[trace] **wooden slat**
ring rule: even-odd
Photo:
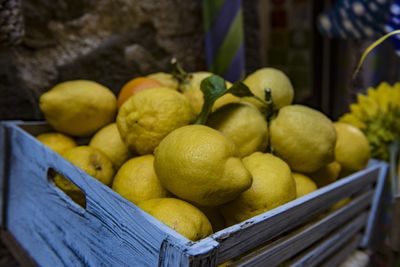
[[[165,262],[185,254],[180,253],[190,247],[191,242],[123,198],[113,191],[68,162],[19,128],[13,125],[9,127],[11,140],[10,159],[10,173],[7,218],[7,228],[35,261],[41,266],[155,266],[159,265],[160,249],[165,239],[169,239],[178,249]],[[48,168],[52,168],[71,180],[86,194],[87,205],[85,210],[66,196],[47,179]]]
[[[320,266],[323,267],[336,267],[338,266],[345,261],[348,257],[350,255],[358,248],[360,243],[362,239],[362,235],[358,235],[352,239],[348,244],[346,244],[338,251]]]
[[[337,231],[325,240],[318,244],[314,246],[311,250],[295,259],[290,265],[292,267],[301,267],[299,266],[309,267],[320,266],[321,263],[333,253],[343,248],[354,236],[358,234],[365,225],[367,221],[368,213],[363,213],[354,219],[339,230]]]
[[[270,244],[266,247],[247,255],[236,262],[234,266],[259,266],[263,265],[273,267],[289,259],[325,236],[336,228],[341,226],[354,216],[367,208],[370,204],[372,198],[373,192],[369,191],[358,197],[349,204],[336,211],[319,221],[303,228]]]
[[[384,192],[384,189],[388,170],[388,166],[386,163],[382,163],[380,169],[380,171],[372,203],[371,210],[369,214],[368,222],[366,228],[365,233],[363,239],[361,243],[361,247],[366,248],[369,246],[374,234],[377,220],[378,218],[380,204],[382,200],[382,196]]]
[[[338,201],[355,193],[369,185],[373,184],[376,180],[380,170],[380,164],[376,164],[366,169],[318,190],[263,214],[252,218],[240,224],[235,225],[217,233],[212,236],[220,245],[218,264],[241,255],[283,233],[283,232],[291,230],[303,224],[316,215],[324,211],[334,204]]]

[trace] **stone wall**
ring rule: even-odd
[[[202,6],[201,0],[51,0],[23,0],[23,10],[26,34],[22,44],[12,48],[0,48],[0,120],[9,119],[35,120],[43,118],[38,108],[39,96],[58,82],[74,79],[88,79],[97,81],[107,86],[117,93],[124,83],[134,77],[157,71],[168,71],[170,59],[174,56],[188,71],[205,70],[205,65],[203,41]],[[258,0],[250,1],[244,0],[243,4],[245,21],[246,61],[248,71],[254,71],[260,64],[258,30]]]
[[[0,119],[40,119],[41,115],[37,105],[40,94],[58,82],[73,79],[89,79],[97,81],[117,92],[123,83],[134,77],[157,71],[169,69],[169,61],[174,55],[188,71],[204,69],[201,11],[201,1],[173,0],[82,0],[24,0],[23,4],[26,29],[26,35],[21,46],[0,49]]]

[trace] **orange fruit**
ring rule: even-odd
[[[145,77],[138,77],[131,80],[124,85],[120,91],[118,97],[117,103],[119,108],[120,108],[125,101],[131,96],[136,93],[143,90],[151,88],[163,86],[157,80]]]

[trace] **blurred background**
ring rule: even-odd
[[[166,0],[162,1],[148,0],[59,0],[55,1],[39,0],[2,0],[2,44],[0,50],[0,119],[38,120],[43,119],[38,109],[38,97],[55,84],[62,81],[83,78],[97,81],[118,92],[122,85],[132,78],[153,72],[170,70],[170,59],[175,56],[187,71],[206,70],[202,1]],[[245,72],[249,73],[263,66],[269,66],[281,69],[289,75],[295,87],[297,103],[304,103],[321,110],[334,119],[345,111],[357,92],[382,81],[395,82],[399,71],[399,61],[390,42],[379,47],[368,59],[356,81],[350,79],[361,53],[371,41],[367,39],[329,38],[322,36],[317,29],[317,16],[332,7],[335,1],[321,0],[247,0],[242,2],[244,36]],[[13,36],[4,34],[12,28]]]

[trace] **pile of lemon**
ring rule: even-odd
[[[191,240],[198,240],[226,227],[238,223],[307,194],[340,178],[365,167],[370,157],[369,143],[359,128],[343,123],[334,123],[321,112],[305,106],[292,104],[294,92],[291,82],[283,72],[272,68],[263,68],[249,75],[244,81],[254,96],[235,96],[228,81],[225,85],[229,90],[215,101],[204,125],[194,123],[199,114],[203,115],[208,97],[202,89],[201,82],[213,74],[206,72],[191,73],[181,80],[168,73],[157,73],[134,79],[124,86],[117,97],[107,88],[95,82],[82,80],[66,82],[59,84],[40,97],[40,107],[48,122],[56,132],[41,134],[37,138],[77,166],[153,216]],[[57,175],[54,183],[77,202],[83,205],[84,200],[79,189],[61,175]],[[76,141],[78,137],[91,137],[87,146],[77,146]],[[262,101],[269,91],[269,110]]]

